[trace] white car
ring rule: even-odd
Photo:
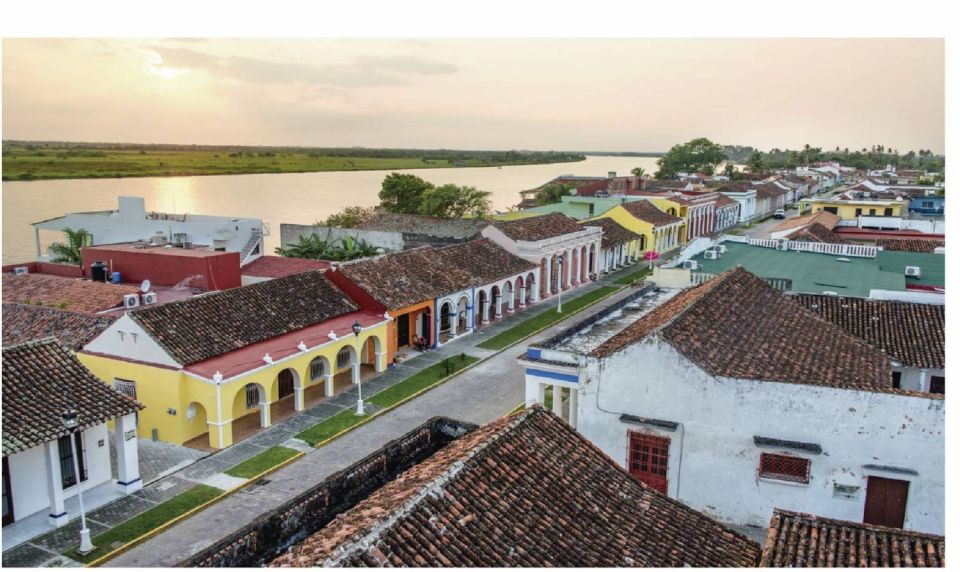
[[[787,217],[786,212],[784,209],[777,209],[774,214],[772,218],[779,219],[784,219]]]

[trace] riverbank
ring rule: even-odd
[[[207,147],[156,145],[113,145],[4,142],[2,177],[3,181],[21,181],[67,179],[114,178],[329,172],[334,171],[366,171],[531,165],[581,161],[586,160],[582,154],[526,151],[491,151],[331,149],[257,147]]]

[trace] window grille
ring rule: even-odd
[[[136,384],[134,381],[120,379],[114,378],[114,388],[121,393],[133,399],[137,399]]]
[[[799,483],[809,483],[809,476],[810,460],[800,457],[789,455],[769,453],[761,453],[759,473],[760,477]]]
[[[60,464],[62,488],[65,489],[73,486],[77,484],[76,473],[74,470],[73,455],[70,442],[70,436],[62,437],[58,440],[58,448]],[[88,477],[85,460],[85,452],[83,444],[82,432],[78,432],[73,435],[75,440],[74,444],[77,454],[77,462],[79,469],[81,482],[86,481]]]
[[[247,409],[255,407],[259,405],[259,393],[257,385],[250,383],[245,388],[246,405]]]
[[[338,351],[337,358],[337,369],[342,369],[350,365],[351,359],[351,352],[349,347],[345,347]]]
[[[323,358],[317,357],[312,360],[310,364],[310,377],[311,381],[315,381],[319,380],[324,377],[325,373],[325,366]]]
[[[931,376],[930,391],[931,393],[940,394],[945,394],[945,378],[942,376]]]

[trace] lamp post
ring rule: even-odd
[[[359,335],[362,330],[362,325],[356,320],[352,326],[352,329],[355,335],[355,344],[357,364],[357,374],[358,396],[356,415],[363,415],[365,414],[362,396],[362,390],[360,366],[361,362],[359,342]]]
[[[76,479],[77,493],[81,517],[80,546],[77,552],[82,555],[92,552],[95,548],[92,543],[90,533],[86,523],[84,506],[82,494],[81,477],[79,470],[75,440],[79,419],[79,413],[73,409],[62,413],[61,418],[63,426],[68,430],[72,456],[73,471]]]
[[[563,273],[562,275],[563,256],[562,254],[558,254],[555,259],[557,267],[558,284],[557,313],[562,313],[562,289]]]

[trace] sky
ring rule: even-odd
[[[105,142],[415,148],[658,151],[701,135],[723,144],[749,145],[762,149],[812,146],[861,148],[879,144],[901,150],[944,150],[944,41],[940,39],[185,39],[4,39],[3,44],[3,139]]]

